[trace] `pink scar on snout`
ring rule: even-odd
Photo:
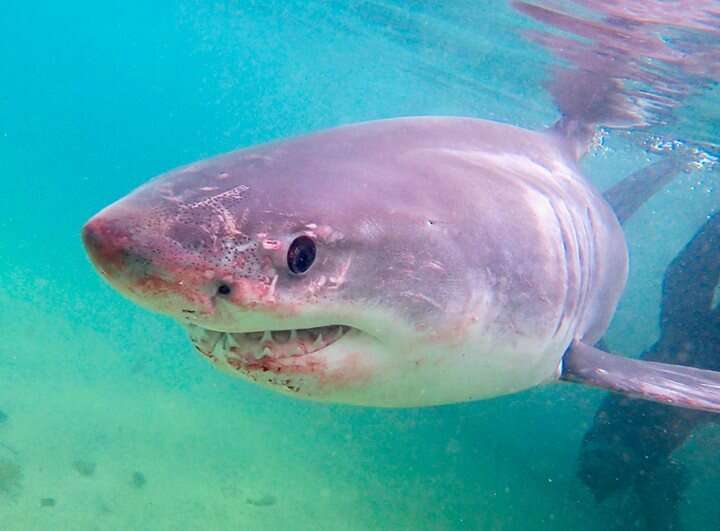
[[[262,242],[262,248],[268,251],[279,250],[282,248],[282,244],[279,240],[275,239],[264,239]]]

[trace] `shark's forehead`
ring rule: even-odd
[[[361,205],[364,212],[395,212],[406,203],[416,209],[442,204],[443,194],[453,193],[453,187],[466,186],[467,182],[459,182],[430,164],[421,165],[413,164],[427,152],[440,149],[460,153],[492,153],[496,155],[523,153],[523,157],[553,161],[558,154],[549,137],[529,131],[478,120],[455,118],[424,118],[388,120],[352,125],[284,141],[236,151],[192,164],[159,176],[123,200],[127,203],[133,202],[143,208],[178,205],[192,206],[199,211],[204,205],[210,210],[219,203],[254,212],[256,217],[245,221],[271,220],[274,213],[278,218],[323,213],[336,219],[359,214],[357,209],[347,211],[348,204]]]

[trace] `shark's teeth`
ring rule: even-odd
[[[194,326],[189,327],[189,333],[190,339],[194,346],[206,356],[212,356],[218,344],[225,341],[226,334],[220,332],[208,330],[192,325]]]
[[[341,325],[331,325],[313,328],[232,333],[211,331],[192,324],[189,329],[191,339],[198,349],[206,353],[213,353],[217,356],[231,358],[245,358],[249,360],[259,360],[265,358],[271,358],[278,359],[309,354],[321,350],[342,338],[352,328]]]

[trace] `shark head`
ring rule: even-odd
[[[463,197],[430,171],[408,171],[407,151],[400,150],[390,134],[376,124],[338,129],[284,142],[233,152],[163,174],[95,215],[83,228],[83,241],[95,267],[114,288],[139,305],[174,318],[186,327],[194,347],[216,367],[292,395],[318,400],[371,405],[416,405],[469,399],[467,389],[450,378],[446,387],[437,382],[437,371],[454,370],[460,379],[469,378],[458,361],[469,340],[467,330],[481,321],[477,273],[466,265],[471,254],[458,220],[476,207],[469,201],[457,200],[451,213],[442,210],[438,197]]]

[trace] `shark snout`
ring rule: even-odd
[[[93,265],[109,284],[122,293],[130,296],[139,294],[142,285],[159,273],[147,257],[142,255],[142,247],[135,242],[129,231],[125,229],[121,221],[105,218],[102,213],[96,216],[86,223],[82,230],[82,239],[87,253]]]
[[[96,217],[88,221],[82,230],[82,237],[85,248],[94,266],[106,275],[120,268],[124,265],[127,256],[126,243],[129,237],[125,233],[115,230],[102,219]]]
[[[93,265],[111,286],[130,299],[151,310],[180,317],[190,314],[213,314],[212,296],[218,289],[217,282],[191,272],[183,275],[169,269],[161,260],[169,255],[166,249],[139,228],[140,223],[135,218],[107,215],[102,211],[87,222],[82,229],[82,240],[87,253]]]
[[[86,223],[82,230],[82,237],[85,248],[94,266],[109,280],[118,275],[133,275],[140,276],[146,274],[149,263],[138,254],[133,252],[132,240],[128,232],[114,223],[99,216],[96,216]]]

